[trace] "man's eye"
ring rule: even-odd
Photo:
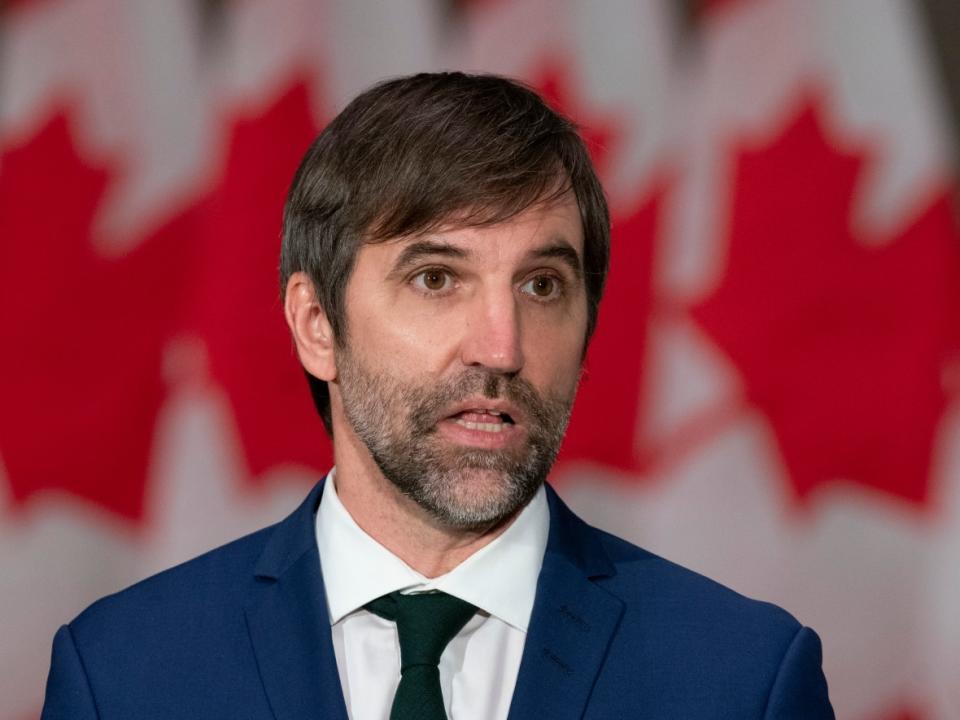
[[[413,283],[418,289],[428,292],[436,292],[450,289],[452,282],[450,275],[447,271],[440,269],[429,269],[421,272],[414,276]]]
[[[546,299],[554,297],[560,294],[561,290],[560,282],[555,278],[549,275],[540,275],[530,280],[521,286],[521,291],[527,294],[532,295],[538,298]]]

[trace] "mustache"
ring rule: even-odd
[[[507,399],[521,410],[526,418],[536,426],[548,424],[559,412],[565,414],[568,410],[568,402],[542,397],[530,382],[518,376],[507,376],[480,370],[467,370],[455,377],[437,384],[425,397],[421,397],[411,416],[411,423],[415,434],[424,435],[435,432],[437,423],[444,418],[449,406],[479,394],[490,399]]]

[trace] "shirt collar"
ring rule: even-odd
[[[417,591],[440,590],[466,601],[523,632],[527,631],[549,531],[549,511],[543,486],[502,534],[444,575],[429,579],[413,569],[376,541],[358,526],[336,495],[334,469],[328,474],[316,518],[316,535],[331,624],[335,624],[373,599],[394,591]]]

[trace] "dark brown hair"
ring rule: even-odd
[[[420,74],[382,82],[359,95],[322,131],[307,152],[293,180],[285,205],[280,270],[281,294],[293,272],[303,271],[310,277],[339,344],[346,340],[345,291],[360,244],[431,231],[451,222],[464,227],[497,224],[536,204],[572,192],[578,203],[584,231],[584,274],[588,305],[587,342],[594,330],[609,259],[609,217],[606,202],[587,150],[573,123],[552,109],[534,91],[514,81],[496,76],[446,72]],[[328,432],[333,433],[327,384],[308,375],[314,400]]]

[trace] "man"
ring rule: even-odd
[[[321,416],[334,441],[335,468],[288,519],[100,601],[57,633],[43,718],[483,718],[831,718],[818,637],[780,609],[748,599],[581,522],[544,483],[564,433],[601,296],[608,259],[609,223],[604,197],[583,144],[569,122],[545,106],[536,93],[504,79],[447,73],[418,75],[380,84],[355,99],[314,142],[294,179],[285,211],[281,270],[285,315]]]

